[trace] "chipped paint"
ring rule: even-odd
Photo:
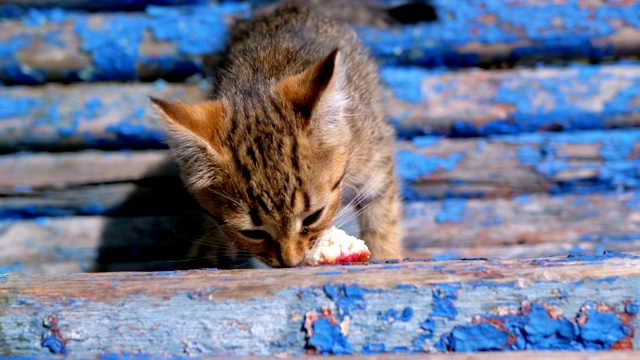
[[[624,324],[620,319],[622,315],[617,315],[612,307],[601,303],[586,302],[574,319],[569,319],[562,315],[562,310],[552,305],[540,303],[524,303],[517,313],[505,315],[496,315],[488,314],[475,316],[471,325],[460,325],[442,336],[437,346],[441,350],[460,352],[515,350],[607,350],[624,343],[630,346],[626,338],[633,335],[633,329],[628,324]],[[629,313],[625,314],[629,316],[636,316]]]
[[[614,276],[608,281],[598,284],[599,277],[586,277],[577,282],[532,279],[526,282],[503,284],[497,269],[505,274],[523,266],[532,270],[543,265],[530,263],[460,262],[473,277],[462,277],[460,282],[423,282],[427,278],[441,276],[440,281],[461,275],[461,268],[452,265],[459,262],[433,264],[428,261],[398,263],[408,268],[383,270],[381,265],[337,267],[341,269],[359,268],[358,279],[379,283],[383,271],[406,281],[381,287],[339,282],[350,274],[335,275],[335,279],[316,277],[320,285],[300,287],[294,284],[267,285],[283,287],[277,291],[265,289],[245,297],[231,291],[232,284],[258,284],[243,272],[193,272],[130,274],[109,289],[111,296],[93,302],[91,288],[56,290],[55,283],[52,292],[22,293],[24,285],[19,286],[10,294],[8,308],[21,311],[0,314],[0,322],[7,339],[18,339],[22,333],[25,342],[10,342],[11,346],[23,346],[22,354],[35,354],[29,344],[43,340],[42,324],[28,320],[34,310],[45,300],[50,314],[64,314],[64,327],[57,338],[66,340],[68,354],[89,354],[93,350],[107,348],[114,352],[130,352],[151,336],[159,340],[143,351],[153,354],[181,353],[186,342],[206,351],[234,355],[270,355],[284,353],[301,354],[309,350],[325,354],[444,351],[473,351],[485,349],[591,349],[628,348],[636,343],[632,330],[637,324],[638,297],[626,290],[634,288],[637,277]],[[585,261],[612,266],[626,261],[625,269],[638,260],[622,254],[607,254]],[[548,260],[549,274],[568,265],[567,259]],[[132,286],[145,286],[151,281],[166,284],[156,290],[130,291]],[[16,275],[0,277],[0,286],[16,287]],[[297,279],[300,272],[324,270],[289,269],[281,271]],[[206,276],[208,288],[198,288],[193,276]],[[77,316],[81,313],[109,314],[108,318]],[[187,280],[196,286],[190,289],[181,285]],[[117,343],[110,342],[115,333],[119,334]],[[83,334],[82,341],[75,341],[79,333]],[[305,321],[305,315],[315,315],[312,319]],[[190,314],[198,314],[196,324]],[[182,309],[177,318],[175,309]],[[16,321],[26,325],[16,326]]]

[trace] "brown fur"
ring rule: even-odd
[[[184,184],[220,227],[210,227],[202,242],[212,245],[204,251],[215,266],[229,265],[239,256],[251,254],[267,265],[277,267],[299,265],[318,237],[331,226],[342,201],[355,200],[362,237],[370,248],[373,259],[400,257],[399,202],[392,152],[393,130],[384,120],[380,99],[380,85],[376,66],[363,49],[353,31],[318,14],[305,5],[288,4],[278,7],[274,12],[241,22],[232,30],[230,46],[218,74],[211,101],[191,105],[151,99],[168,126],[170,146],[180,166]]]

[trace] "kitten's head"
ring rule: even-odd
[[[348,102],[343,86],[345,80],[338,50],[304,70],[278,81],[257,82],[249,87],[238,87],[225,93],[217,100],[194,104],[178,103],[152,99],[156,109],[164,120],[169,131],[169,144],[180,167],[184,183],[200,204],[221,226],[221,230],[239,247],[249,251],[268,266],[287,267],[300,265],[317,238],[330,227],[340,203],[342,183],[345,175],[351,133],[346,117]]]

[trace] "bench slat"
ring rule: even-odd
[[[541,129],[564,130],[613,128],[640,125],[640,65],[611,65],[607,66],[576,66],[560,69],[547,68],[505,71],[472,71],[446,72],[388,67],[382,69],[382,75],[388,86],[389,91],[384,108],[400,136],[404,138],[422,134],[437,134],[459,136],[529,132]],[[162,147],[163,136],[149,105],[148,96],[187,101],[199,101],[205,99],[208,86],[196,84],[168,84],[160,81],[153,84],[79,84],[69,85],[47,84],[41,87],[12,87],[0,88],[0,105],[4,108],[0,114],[0,152],[30,149],[57,150],[87,148],[137,148]]]
[[[359,354],[369,351],[410,352],[432,350],[478,351],[508,348],[538,350],[559,346],[565,350],[631,348],[639,345],[631,329],[638,326],[637,314],[640,284],[640,257],[634,254],[609,254],[602,257],[551,258],[534,261],[485,261],[409,262],[360,266],[340,266],[254,271],[229,271],[199,270],[183,272],[116,273],[33,276],[11,274],[0,277],[0,298],[4,304],[0,319],[0,330],[6,352],[21,355],[47,354],[50,350],[72,354],[129,353],[194,355],[200,352],[239,356],[305,352],[304,316],[326,305],[343,329],[334,327],[329,320],[318,320],[309,326],[315,329],[311,342],[332,350]],[[566,338],[557,338],[553,335],[558,327],[564,328]]]
[[[90,15],[48,10],[33,13],[17,20],[7,20],[0,24],[0,44],[17,54],[0,58],[0,80],[9,83],[40,83],[53,80],[122,80],[147,79],[162,76],[181,79],[202,71],[203,55],[219,52],[224,48],[230,16],[248,13],[247,3],[224,3],[192,7],[165,8],[153,7],[139,13],[98,14]],[[615,2],[595,0],[582,4],[571,2],[518,2],[487,0],[460,3],[441,0],[432,2],[440,20],[392,29],[359,28],[363,41],[383,63],[414,63],[431,66],[474,66],[480,64],[523,61],[533,63],[541,60],[586,58],[597,61],[611,57],[636,55],[640,49],[636,40],[640,27],[635,16],[640,10],[640,1]],[[180,27],[180,23],[190,23],[188,29]],[[571,19],[563,22],[558,18]],[[338,7],[334,13],[341,14]]]
[[[404,207],[404,256],[414,258],[450,259],[465,258],[532,258],[580,252],[597,253],[604,251],[640,251],[640,226],[636,220],[640,215],[640,192],[553,196],[542,194],[509,199],[453,200],[406,203]],[[82,216],[39,218],[27,220],[6,220],[0,223],[0,268],[5,267],[6,272],[41,273],[56,264],[75,262],[78,270],[90,271],[110,269],[130,270],[153,269],[178,269],[197,265],[186,261],[188,248],[200,238],[203,221],[202,215],[196,212],[180,215],[146,216],[138,215],[127,217]],[[350,233],[357,235],[357,227],[352,221],[342,226]]]

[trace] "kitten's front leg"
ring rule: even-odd
[[[366,199],[357,205],[357,210],[359,214],[358,219],[360,227],[360,236],[366,243],[371,253],[371,260],[382,259],[397,259],[402,257],[401,252],[401,228],[400,219],[401,203],[397,187],[395,174],[391,173],[391,178],[387,183],[386,187],[381,195],[370,199]]]

